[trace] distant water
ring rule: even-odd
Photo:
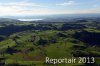
[[[35,21],[44,20],[42,19],[19,19],[17,20],[24,21]]]

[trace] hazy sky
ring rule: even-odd
[[[21,15],[39,15],[43,14],[41,15],[52,14],[69,14],[84,13],[100,13],[100,0],[0,0],[0,16],[6,16]]]

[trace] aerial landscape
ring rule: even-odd
[[[82,0],[56,0],[38,0],[40,1],[34,0],[21,0],[23,1],[17,0],[0,0],[0,66],[100,66],[100,7],[99,0],[84,1]]]

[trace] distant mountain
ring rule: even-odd
[[[0,22],[18,22],[20,21],[16,19],[6,18],[0,18]]]
[[[96,13],[92,14],[91,13],[89,14],[58,14],[46,15],[29,15],[17,16],[2,16],[1,19],[2,17],[7,18],[20,19],[33,19],[34,17],[34,19],[47,18],[56,18],[54,17],[59,18],[63,17],[64,19],[64,17],[71,18],[76,18],[83,17],[81,18],[85,17],[83,18],[87,17],[85,18],[90,17],[100,17],[100,13]]]
[[[95,14],[62,14],[48,15],[28,15],[24,16],[26,15],[20,16],[2,16],[5,18],[1,18],[0,21],[0,22],[5,21],[9,21],[7,22],[11,21],[9,22],[14,21],[19,21],[19,19],[29,20],[33,20],[34,22],[34,19],[41,19],[43,20],[39,20],[35,22],[74,22],[75,21],[76,22],[78,20],[87,20],[100,21],[100,14],[98,13]],[[9,18],[10,18],[10,19],[9,20]]]

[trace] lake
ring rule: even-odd
[[[35,21],[44,20],[42,19],[19,19],[17,20],[24,21]]]

